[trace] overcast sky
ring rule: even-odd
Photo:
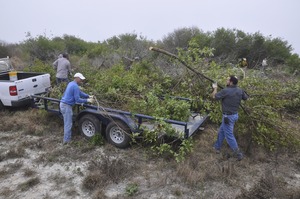
[[[1,24],[0,33],[0,40],[10,43],[18,43],[26,39],[26,32],[30,32],[33,37],[40,35],[45,35],[50,38],[55,36],[72,35],[87,41],[98,42],[125,33],[135,33],[143,36],[150,40],[160,40],[169,33],[173,32],[175,29],[187,27],[197,27],[205,32],[210,31],[214,31],[222,27],[231,29],[235,28],[251,34],[256,32],[260,32],[265,36],[278,37],[288,42],[294,49],[294,53],[300,54],[300,0],[191,0],[0,0],[0,20]]]

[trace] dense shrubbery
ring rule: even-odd
[[[29,61],[32,65],[23,70],[32,71],[47,72],[51,74],[53,86],[55,79],[55,73],[51,64],[60,52],[69,52],[72,65],[76,72],[82,72],[87,78],[84,88],[86,92],[95,94],[102,105],[130,111],[134,113],[142,113],[158,117],[158,128],[156,133],[162,130],[173,133],[168,125],[159,120],[159,118],[167,118],[179,120],[186,120],[189,114],[189,109],[192,104],[194,110],[210,113],[211,120],[216,123],[220,122],[221,116],[220,104],[210,100],[211,83],[188,69],[178,62],[164,56],[148,51],[148,47],[154,43],[134,34],[125,34],[117,37],[113,37],[102,43],[88,43],[72,36],[50,39],[44,36],[39,36],[35,38],[30,37],[20,45],[26,54],[31,57]],[[246,90],[251,96],[247,102],[243,103],[239,121],[237,125],[238,133],[251,142],[253,141],[271,150],[284,146],[299,146],[300,136],[294,132],[299,132],[299,109],[300,105],[299,82],[297,75],[299,68],[299,56],[291,53],[291,46],[286,42],[279,39],[265,38],[259,32],[251,35],[238,30],[231,30],[219,29],[212,33],[204,33],[196,28],[176,30],[156,44],[178,55],[180,59],[195,70],[217,81],[222,84],[230,74],[236,74],[240,79],[239,86]],[[159,153],[168,152],[181,161],[183,155],[192,149],[192,140],[186,140],[175,151],[170,145],[153,141],[153,132],[149,132],[149,134],[145,133],[145,142],[154,144],[151,148]],[[270,69],[275,68],[277,64],[287,63],[285,68],[292,72],[282,77],[271,78],[272,72],[266,76],[265,71],[254,70],[264,57],[268,57]],[[237,60],[242,57],[247,57],[250,67],[242,69],[237,66]],[[172,96],[179,96],[191,98],[191,102],[175,100]],[[54,87],[53,92],[59,98],[63,89]],[[162,103],[161,96],[165,96]],[[290,124],[293,120],[296,124]]]

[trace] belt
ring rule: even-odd
[[[234,115],[238,113],[227,112],[223,112],[223,115]]]

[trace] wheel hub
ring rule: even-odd
[[[91,137],[95,135],[95,127],[92,122],[88,121],[85,121],[82,125],[82,131],[87,137]]]
[[[123,142],[125,138],[124,139],[125,134],[124,136],[124,131],[121,129],[117,127],[115,127],[111,129],[110,134],[111,139],[116,143],[121,143]]]

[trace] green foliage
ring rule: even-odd
[[[197,49],[214,49],[214,57],[207,60],[208,61],[213,60],[220,64],[225,65],[229,63],[236,65],[241,58],[247,58],[248,62],[248,68],[252,68],[259,67],[264,58],[268,58],[269,67],[279,64],[286,63],[291,57],[292,46],[280,38],[273,38],[270,36],[266,37],[258,32],[252,34],[241,31],[242,30],[220,28],[212,32],[204,32],[196,27],[185,28],[177,29],[165,36],[162,40],[157,42],[156,44],[173,53],[178,54],[178,48],[186,50],[190,47],[190,42],[193,40],[200,47]],[[81,39],[74,36],[66,35],[59,37],[50,38],[45,35],[40,35],[34,38],[28,33],[27,39],[21,44],[24,54],[29,54],[30,58],[30,62],[36,58],[45,62],[53,62],[61,52],[67,52],[73,56],[81,56],[86,55],[90,60],[93,66],[99,67],[102,66],[109,67],[122,61],[134,60],[135,57],[144,58],[146,57],[153,61],[160,61],[156,54],[150,53],[148,49],[150,45],[154,45],[152,41],[147,41],[145,37],[132,33],[127,33],[112,37],[103,42],[91,43],[93,42],[86,42]],[[133,63],[123,63],[129,66]],[[192,60],[198,57],[190,57]]]
[[[290,116],[287,107],[291,109],[299,107],[299,90],[293,89],[293,93],[289,90],[292,88],[286,89],[282,84],[281,80],[257,78],[256,73],[248,74],[248,78],[244,79],[240,82],[240,86],[244,88],[250,95],[250,99],[244,104],[244,110],[241,114],[238,126],[238,132],[242,134],[250,134],[253,140],[258,144],[262,145],[268,149],[273,150],[279,147],[287,147],[296,146],[300,144],[299,136],[295,132],[299,131],[299,127],[290,124],[288,119]],[[300,84],[295,81],[296,85]],[[290,85],[288,82],[286,85]]]
[[[235,49],[235,35],[233,31],[228,29],[220,28],[222,29],[218,29],[214,32],[213,37],[214,37],[212,45],[213,48],[216,49],[215,54],[217,56],[224,54],[227,56]]]
[[[127,196],[134,196],[138,191],[138,184],[136,183],[132,183],[134,184],[128,184],[128,185],[125,190]]]
[[[274,38],[276,39],[270,39],[266,41],[265,46],[266,44],[266,48],[269,57],[272,57],[272,59],[280,63],[284,63],[291,55],[291,51],[292,49],[291,45],[289,45],[287,41],[283,41],[283,40],[279,38]]]
[[[96,134],[90,139],[90,143],[94,146],[100,146],[104,145],[104,140],[103,136],[99,133],[97,134]]]
[[[287,65],[289,69],[289,70],[291,73],[295,73],[296,74],[298,70],[298,73],[300,73],[299,70],[300,72],[300,59],[298,54],[294,54],[288,58],[287,61]]]
[[[269,150],[273,150],[279,147],[287,147],[299,146],[300,142],[299,134],[294,133],[299,131],[299,126],[290,124],[288,118],[292,117],[299,121],[299,118],[292,116],[295,114],[299,114],[297,112],[290,116],[291,110],[299,110],[299,80],[295,79],[284,79],[284,85],[282,79],[277,79],[261,78],[259,72],[252,70],[246,70],[246,78],[240,78],[238,85],[249,93],[251,98],[242,104],[242,109],[240,112],[240,118],[237,124],[237,134],[249,135],[253,141],[264,146]],[[228,76],[233,74],[242,77],[242,71],[238,68],[228,65],[221,68],[220,65],[213,63],[208,67],[201,63],[201,59],[196,60],[190,59],[198,54],[200,57],[204,55],[198,50],[192,49],[193,47],[197,48],[197,46],[190,45],[189,49],[183,53],[180,53],[180,58],[187,60],[188,63],[195,68],[200,65],[202,70],[205,75],[217,81],[221,86],[224,81],[223,87],[225,87],[226,80]],[[210,98],[205,98],[205,95],[202,95],[205,109],[209,111],[211,120],[215,122],[219,123],[221,118],[221,110],[219,102],[211,101]],[[202,87],[198,87],[204,93],[208,93],[208,87],[211,93],[210,83],[212,82],[206,81]]]
[[[10,56],[9,50],[8,46],[4,43],[3,44],[0,40],[0,58],[4,58],[5,57]]]
[[[214,54],[214,49],[208,48],[209,47],[200,48],[200,44],[199,44],[197,39],[191,39],[189,43],[189,47],[188,50],[182,49],[178,49],[178,55],[187,65],[192,66],[190,65],[195,66],[201,64],[204,62],[205,58],[212,57]]]
[[[142,136],[144,145],[150,144],[150,152],[154,155],[156,155],[168,158],[174,158],[178,162],[182,162],[185,158],[193,149],[193,144],[192,139],[183,139],[184,136],[182,132],[177,131],[168,123],[164,122],[162,118],[160,120],[159,118],[153,123],[153,127],[150,131],[148,128],[145,128]]]
[[[181,28],[174,30],[175,31],[168,34],[168,35],[163,38],[163,48],[173,53],[177,53],[177,48],[185,48],[185,50],[188,46],[189,41],[193,38],[197,36],[199,40],[203,40],[198,36],[201,34],[201,31],[196,27],[192,27],[190,28]],[[202,34],[202,36],[203,36],[205,37],[206,36]],[[203,39],[205,41],[207,39]]]
[[[89,44],[83,40],[74,36],[66,35],[65,36],[64,34],[63,39],[65,45],[65,49],[64,50],[70,54],[82,55],[83,54],[88,50]]]
[[[32,65],[30,66],[25,67],[23,70],[26,72],[34,72],[49,73],[51,78],[51,82],[53,85],[56,80],[55,77],[56,76],[56,72],[52,66],[53,65],[46,64],[48,63],[43,62],[40,60],[36,59]]]
[[[178,163],[183,161],[188,154],[192,152],[193,148],[193,143],[191,139],[192,138],[183,140],[178,150],[178,152],[174,152],[174,155],[175,159]]]
[[[45,36],[41,35],[40,35],[35,38],[31,37],[29,32],[28,39],[23,42],[22,46],[25,51],[28,52],[32,60],[38,59],[42,61],[46,61],[55,59],[59,53],[61,53],[64,49],[64,43],[55,41],[53,41],[49,38]]]
[[[67,83],[65,82],[63,82],[58,85],[54,84],[54,87],[53,85],[49,94],[49,97],[59,99],[61,99],[64,92],[67,86]]]
[[[87,54],[88,58],[93,58],[106,55],[110,52],[108,46],[106,46],[108,45],[98,44],[96,45],[92,48],[88,50]]]
[[[179,63],[147,51],[151,42],[136,34],[124,34],[110,38],[102,43],[89,43],[73,36],[64,35],[62,38],[58,37],[51,39],[45,36],[38,36],[33,39],[30,35],[21,45],[25,52],[29,54],[33,63],[30,67],[26,67],[24,71],[45,72],[50,73],[52,84],[55,85],[55,72],[51,64],[60,52],[66,52],[75,55],[79,60],[73,63],[77,72],[81,72],[88,78],[82,88],[85,92],[95,94],[100,103],[104,106],[155,116],[157,121],[154,131],[148,132],[146,130],[143,138],[157,154],[167,154],[180,161],[193,149],[191,140],[185,140],[175,147],[173,142],[157,140],[163,133],[172,138],[176,133],[173,128],[163,122],[161,118],[186,121],[189,115],[191,104],[196,111],[210,112],[210,117],[213,122],[219,123],[221,119],[221,112],[220,103],[211,100],[209,95],[212,91],[210,82],[183,67]],[[245,111],[240,111],[240,118],[236,129],[238,134],[249,135],[251,140],[271,150],[281,146],[299,145],[299,138],[294,132],[299,132],[299,128],[289,123],[288,118],[293,117],[298,123],[300,102],[299,89],[299,79],[273,79],[265,77],[251,69],[260,64],[263,58],[268,58],[269,66],[274,66],[270,63],[287,63],[290,71],[296,74],[296,70],[299,70],[299,55],[291,55],[291,46],[279,38],[266,38],[261,33],[249,34],[239,30],[233,30],[221,28],[211,33],[204,33],[196,27],[178,29],[157,43],[171,52],[178,54],[179,58],[197,71],[215,80],[221,85],[225,86],[225,80],[229,75],[234,74],[240,78],[239,85],[251,95],[250,99],[242,104]],[[236,67],[237,60],[242,57],[247,57],[250,69],[246,69],[246,77],[240,68]],[[51,93],[52,97],[60,98],[66,85],[58,86],[54,86]],[[171,96],[191,97],[192,101],[183,101],[175,99]],[[96,59],[100,59],[102,65],[92,64]],[[143,58],[139,61],[130,61],[135,56]],[[129,63],[124,62],[124,57],[129,58]],[[104,65],[108,67],[99,67]]]
[[[165,49],[173,53],[177,54],[179,48],[186,50],[191,47],[189,44],[193,39],[199,45],[199,49],[203,49],[206,47],[214,49],[214,58],[212,59],[219,63],[226,64],[228,63],[237,64],[239,59],[243,58],[247,58],[249,68],[253,68],[258,66],[264,58],[268,58],[269,63],[277,64],[281,64],[287,61],[291,55],[292,47],[285,41],[280,38],[276,38],[266,37],[258,32],[251,34],[235,29],[230,29],[220,28],[215,31],[204,33],[200,30],[194,27],[195,28],[183,28],[174,30],[174,32],[168,34],[168,36],[164,38],[161,45]],[[190,56],[190,59],[195,59],[195,56]]]

